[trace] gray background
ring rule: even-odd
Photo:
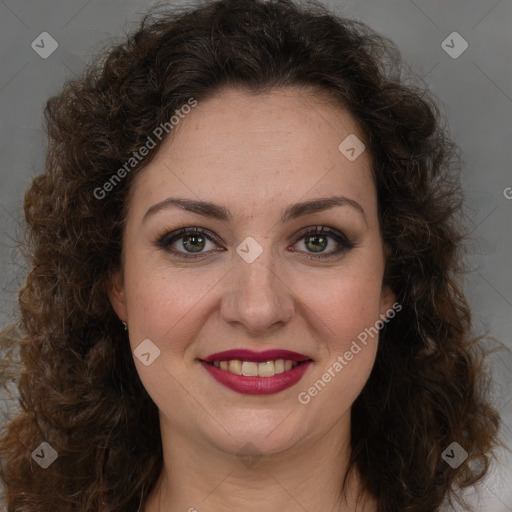
[[[466,289],[477,330],[488,329],[490,334],[511,348],[512,306],[512,245],[510,223],[512,215],[512,173],[510,145],[512,141],[512,2],[508,0],[381,0],[339,1],[324,1],[334,12],[364,21],[398,45],[405,63],[420,76],[438,98],[453,137],[462,149],[465,162],[463,181],[467,199],[469,219],[475,242],[471,247],[470,268]],[[2,72],[0,78],[0,155],[0,325],[6,325],[12,317],[17,291],[23,281],[23,273],[15,266],[19,258],[12,250],[22,216],[21,206],[23,194],[32,177],[43,170],[45,141],[42,129],[42,109],[47,98],[58,93],[62,83],[80,71],[93,55],[134,27],[146,9],[155,3],[147,0],[43,0],[1,0],[0,5],[0,55]],[[497,380],[494,392],[495,400],[505,419],[504,435],[509,437],[512,423],[512,359],[510,352],[492,357],[490,367]],[[499,466],[486,484],[478,510],[493,512],[512,511],[512,495],[507,493],[499,474],[511,461]],[[41,58],[30,45],[42,32],[48,32],[58,43],[58,49],[46,59]],[[468,42],[468,49],[457,58],[449,56],[440,44],[455,30]],[[0,399],[0,422],[11,401]]]

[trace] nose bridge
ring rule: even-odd
[[[229,290],[223,300],[222,313],[225,321],[244,324],[247,329],[252,331],[267,330],[277,323],[287,323],[293,314],[293,301],[291,291],[282,281],[283,274],[279,275],[280,260],[276,256],[274,248],[270,237],[247,237],[238,245],[233,261],[234,268]]]

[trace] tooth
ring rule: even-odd
[[[299,363],[295,361],[279,359],[274,361],[258,362],[234,360],[226,361],[213,361],[214,366],[223,370],[226,370],[238,375],[269,377],[288,371],[296,367]]]
[[[258,363],[258,375],[264,377],[268,377],[273,376],[275,375],[274,366],[274,361],[269,361],[265,362],[262,362]]]
[[[274,362],[274,370],[275,374],[283,373],[284,371],[284,360],[280,359],[279,359]]]
[[[258,376],[258,364],[254,362],[243,361],[241,367],[241,371],[242,375],[247,376]]]
[[[238,375],[242,375],[242,362],[239,360],[230,360],[229,363],[229,371]]]

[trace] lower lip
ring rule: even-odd
[[[306,361],[289,370],[271,377],[247,376],[239,375],[223,370],[205,362],[200,361],[204,368],[221,384],[239,393],[254,395],[263,395],[274,394],[289,388],[297,383],[303,376],[313,361]]]

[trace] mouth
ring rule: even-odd
[[[293,386],[300,380],[314,360],[305,355],[290,351],[280,350],[271,350],[263,352],[254,352],[246,350],[233,350],[214,354],[200,360],[201,364],[216,381],[237,392],[245,394],[273,394]]]

